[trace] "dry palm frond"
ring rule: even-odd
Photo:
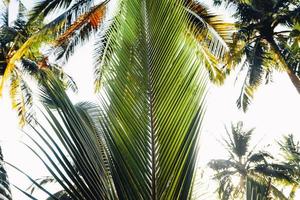
[[[105,15],[106,11],[106,3],[102,3],[94,7],[91,11],[80,16],[78,18],[61,36],[56,39],[55,46],[59,46],[68,40],[77,30],[81,29],[84,24],[89,24],[92,28],[96,29],[99,25],[103,19]]]

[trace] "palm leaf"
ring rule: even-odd
[[[105,10],[106,2],[104,2],[94,7],[90,12],[86,13],[85,13],[81,16],[79,16],[77,20],[60,36],[56,39],[56,45],[58,46],[60,45],[70,38],[71,35],[85,24],[90,24],[90,26],[94,28],[98,27],[103,18],[103,17],[105,14]]]
[[[202,49],[206,56],[206,67],[210,75],[210,80],[217,84],[222,84],[226,76],[226,72],[223,67],[221,63],[225,63],[229,57],[229,50],[228,45],[232,43],[232,35],[235,29],[234,24],[227,23],[223,20],[221,16],[216,15],[212,13],[201,3],[191,0],[185,1],[186,8],[190,16],[190,22],[193,26],[192,27],[194,33]],[[228,65],[227,68],[231,68]]]
[[[51,157],[46,155],[45,148],[36,143],[37,147],[44,153],[49,164],[44,161],[47,167],[72,198],[79,199],[187,199],[191,193],[191,188],[197,155],[197,146],[200,127],[203,118],[206,80],[206,74],[203,67],[203,53],[199,53],[195,38],[187,31],[189,26],[188,14],[178,1],[154,1],[124,0],[119,14],[116,19],[117,29],[110,31],[111,42],[109,48],[113,53],[111,59],[106,59],[104,64],[111,71],[103,74],[104,79],[110,81],[106,82],[101,100],[104,114],[99,120],[89,120],[90,116],[74,107],[63,91],[61,84],[54,79],[46,82],[43,97],[48,115],[47,120],[64,150],[62,152],[56,141],[51,139],[49,131],[41,126],[36,132],[63,168],[59,168]],[[105,143],[101,142],[91,122],[97,122],[101,124]],[[74,175],[70,162],[65,155],[65,150],[79,169],[79,176]],[[58,113],[58,117],[48,108],[49,102]],[[108,160],[109,173],[107,169],[106,160]],[[105,150],[107,157],[103,159]],[[65,184],[62,180],[69,180]],[[114,184],[110,187],[112,179]]]
[[[265,185],[260,183],[249,177],[247,177],[247,187],[246,191],[247,191],[246,195],[246,199],[249,200],[266,200],[268,199],[267,194],[268,196],[268,187]]]
[[[30,21],[34,21],[37,18],[41,16],[45,17],[47,15],[51,12],[57,9],[62,8],[66,9],[74,2],[71,0],[50,0],[43,0],[36,3],[36,4],[32,10],[31,12],[31,16]],[[85,0],[84,2],[86,2]]]
[[[54,49],[57,59],[62,59],[63,57],[66,61],[73,52],[74,48],[79,44],[77,43],[82,42],[88,39],[90,34],[94,31],[98,31],[97,30],[102,23],[103,20],[106,12],[107,1],[105,1],[93,7],[88,11],[77,17],[77,18],[70,26],[66,28],[62,34],[55,40]]]
[[[87,199],[113,199],[114,194],[107,169],[107,157],[103,158],[103,145],[101,140],[99,140],[99,133],[92,124],[90,119],[82,111],[82,106],[74,106],[65,94],[63,83],[55,79],[53,75],[48,74],[49,79],[45,80],[44,86],[45,86],[43,96],[46,106],[49,107],[49,100],[52,108],[56,108],[58,115],[46,107],[47,116],[46,119],[52,129],[45,129],[37,122],[39,128],[33,128],[38,136],[44,144],[43,148],[39,143],[34,142],[37,148],[32,149],[40,158],[52,175],[72,199],[78,200]],[[50,134],[50,130],[55,133],[55,137]],[[37,149],[42,152],[39,155]],[[48,156],[50,153],[53,157]]]
[[[197,59],[195,40],[186,34],[187,26],[187,13],[183,7],[173,1],[134,1],[122,1],[120,14],[116,18],[117,28],[111,32],[110,49],[113,53],[111,58],[105,60],[103,64],[108,69],[108,73],[103,74],[104,81],[109,80],[104,87],[104,91],[107,98],[102,99],[104,110],[107,115],[103,127],[111,155],[112,176],[120,199],[140,198],[147,199],[184,199],[188,197],[195,163],[198,129],[198,123],[201,119],[203,108],[201,104],[203,95],[203,71],[196,66],[201,64],[201,60]]]

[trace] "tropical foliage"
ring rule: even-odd
[[[278,161],[273,163],[267,167],[267,172],[271,172],[277,176],[274,176],[276,182],[277,180],[279,184],[286,186],[290,186],[289,187],[290,190],[288,199],[295,199],[295,195],[297,190],[299,187],[300,173],[299,175],[300,159],[300,148],[299,141],[296,141],[293,135],[292,134],[285,136],[284,136],[282,140],[278,142],[278,146],[279,145],[282,158]]]
[[[32,87],[28,86],[32,83],[32,78],[38,82],[42,79],[46,78],[44,71],[45,68],[52,70],[57,76],[65,81],[67,85],[76,90],[76,86],[68,75],[64,73],[58,65],[50,63],[47,56],[43,55],[40,49],[43,43],[51,38],[48,31],[45,32],[41,17],[33,23],[29,23],[26,15],[28,12],[24,5],[20,1],[18,5],[18,12],[16,18],[11,23],[9,11],[9,3],[4,1],[2,8],[3,9],[0,26],[0,97],[8,78],[9,80],[9,93],[12,103],[12,108],[17,110],[21,127],[22,126],[33,118],[34,110],[32,109],[33,103],[33,96]]]
[[[283,199],[288,199],[272,184],[271,179],[277,174],[271,174],[275,171],[268,171],[264,170],[269,166],[272,157],[269,153],[261,151],[259,152],[255,152],[255,147],[251,149],[249,146],[251,137],[253,133],[254,129],[249,130],[247,131],[243,130],[243,122],[239,122],[235,125],[232,124],[230,133],[226,128],[228,139],[224,139],[224,143],[229,155],[228,159],[211,160],[208,165],[211,168],[216,171],[214,177],[219,183],[218,192],[220,199],[242,199],[246,197],[249,199],[267,199],[271,194],[274,198]],[[279,175],[277,177],[279,180]]]
[[[198,137],[204,110],[204,104],[206,88],[205,56],[198,45],[189,21],[189,14],[180,2],[171,0],[165,1],[155,1],[123,0],[113,26],[107,34],[111,39],[102,56],[103,71],[102,78],[104,82],[100,109],[89,103],[82,103],[74,106],[64,92],[60,82],[55,77],[44,83],[43,98],[45,102],[46,118],[52,128],[51,132],[42,126],[33,127],[37,134],[44,142],[44,146],[36,142],[37,146],[46,156],[44,161],[48,169],[66,192],[73,199],[187,199],[191,192],[191,188],[197,154]],[[57,140],[52,137],[54,132]]]
[[[92,1],[49,1],[45,0],[37,3],[31,13],[31,22],[40,17],[44,17],[55,11],[61,11],[62,13],[50,23],[64,24],[59,27],[58,36],[54,42],[53,51],[57,61],[65,62],[74,51],[75,47],[89,39],[91,35],[96,34],[95,55],[96,59],[95,66],[95,80],[96,90],[99,91],[101,85],[102,67],[106,57],[101,55],[109,54],[109,46],[111,41],[110,32],[117,28],[117,23],[109,12],[109,7],[110,3],[119,4],[115,1],[111,2],[110,0],[96,2]],[[222,17],[209,11],[205,6],[197,1],[191,0],[185,0],[183,1],[177,1],[182,3],[188,13],[188,20],[191,26],[187,27],[193,35],[199,44],[199,49],[204,56],[203,63],[208,70],[212,81],[218,84],[224,83],[225,73],[221,68],[220,61],[224,62],[228,55],[228,50],[227,43],[231,43],[234,24],[230,23],[225,23]],[[120,1],[119,6],[122,6],[122,1]]]
[[[246,111],[248,105],[251,101],[254,93],[259,85],[272,80],[272,71],[276,70],[281,71],[286,71],[298,92],[300,91],[299,68],[299,59],[300,61],[299,46],[300,2],[297,0],[214,0],[215,4],[219,5],[223,3],[227,6],[231,6],[235,12],[234,16],[236,19],[237,32],[233,35],[233,42],[230,46],[231,52],[231,59],[228,60],[230,66],[240,66],[247,71],[240,97],[237,102],[238,107]]]
[[[3,41],[2,45],[1,66],[1,75],[0,94],[1,94],[5,83],[10,79],[10,94],[12,101],[12,105],[18,112],[20,119],[20,124],[24,125],[27,120],[32,118],[32,92],[24,76],[29,68],[31,73],[40,70],[32,69],[23,62],[24,59],[35,62],[39,69],[45,68],[49,68],[48,56],[55,58],[57,62],[64,64],[72,54],[76,46],[86,41],[95,33],[98,33],[95,51],[96,58],[95,77],[96,90],[99,91],[101,83],[103,61],[102,54],[107,53],[110,40],[108,36],[111,29],[115,29],[115,22],[104,21],[108,8],[109,1],[101,1],[97,3],[93,1],[39,1],[30,12],[30,16],[28,20],[28,12],[22,2],[18,1],[19,8],[17,18],[12,26],[9,18],[8,11],[9,1],[3,1],[4,5],[3,20],[1,28]],[[191,33],[193,34],[199,43],[199,48],[204,56],[203,57],[205,65],[209,72],[211,80],[218,84],[224,83],[225,73],[221,70],[218,59],[224,60],[227,56],[228,52],[227,44],[231,41],[232,28],[235,25],[228,23],[223,23],[222,18],[208,11],[206,7],[195,1],[187,0],[183,2],[189,14],[189,19],[191,26],[187,29],[192,29]],[[54,12],[59,12],[58,16],[51,21],[44,25],[45,18]],[[47,47],[48,51],[47,55],[42,54],[40,50]]]
[[[18,111],[22,125],[32,117],[28,112],[32,104],[31,92],[25,79],[26,73],[36,79],[41,89],[42,109],[46,123],[36,120],[31,125],[32,134],[27,134],[34,144],[28,146],[44,164],[52,176],[42,180],[31,180],[34,186],[45,192],[51,200],[145,199],[193,199],[207,194],[196,192],[200,187],[195,174],[198,149],[198,141],[205,109],[206,87],[209,79],[214,83],[221,85],[230,70],[240,64],[247,72],[241,94],[237,102],[239,108],[246,110],[256,89],[265,81],[269,82],[273,70],[286,71],[298,91],[300,91],[299,68],[299,44],[300,4],[298,0],[285,1],[281,0],[214,0],[215,4],[223,3],[234,8],[237,24],[225,23],[220,16],[210,12],[201,2],[189,0],[121,0],[115,5],[116,13],[110,13],[110,4],[117,1],[67,0],[42,0],[37,2],[29,13],[20,1],[16,20],[10,23],[8,9],[9,1],[4,1],[4,9],[0,32],[0,71],[1,75],[0,94],[9,79],[12,104]],[[264,151],[257,151],[249,146],[253,130],[243,131],[243,124],[241,122],[231,126],[231,131],[226,130],[228,138],[223,141],[229,155],[228,159],[212,160],[208,165],[216,172],[214,177],[219,183],[218,194],[221,199],[251,199],[260,200],[275,199],[293,199],[299,186],[299,146],[291,136],[286,137],[280,144],[284,157],[283,161],[275,161],[271,155]],[[95,37],[95,89],[100,95],[99,105],[88,102],[73,104],[64,90],[70,86],[76,88],[70,77],[63,73],[57,63],[65,64],[78,46],[92,37]],[[50,181],[54,181],[62,187],[52,195],[43,185]],[[291,190],[288,198],[280,190],[282,184],[288,185]],[[17,188],[30,198],[35,199],[33,190],[27,192]],[[6,193],[6,198],[11,199],[9,186]],[[56,65],[49,61],[48,56],[54,58]],[[42,53],[43,48],[48,49],[49,54]],[[12,165],[11,166],[23,173],[20,169]]]

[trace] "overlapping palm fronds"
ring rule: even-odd
[[[282,140],[278,142],[281,151],[282,157],[281,161],[271,164],[273,165],[268,166],[268,170],[277,175],[279,176],[274,176],[279,183],[290,187],[289,199],[295,199],[295,194],[297,190],[299,187],[299,181],[300,157],[300,147],[299,142],[295,140],[294,136],[292,134],[285,136],[284,136]]]
[[[231,133],[226,129],[228,139],[224,140],[226,148],[230,156],[229,159],[219,159],[210,161],[208,165],[216,172],[214,176],[219,183],[218,193],[220,199],[235,199],[239,198],[256,199],[267,199],[271,194],[274,198],[283,199],[287,199],[281,191],[272,183],[272,178],[283,180],[287,177],[283,176],[284,174],[270,168],[269,169],[270,163],[268,160],[273,157],[268,152],[254,152],[255,149],[249,149],[249,145],[253,129],[246,131],[243,130],[243,123],[239,122],[231,127]],[[233,179],[237,179],[238,183],[234,183]]]
[[[91,104],[83,104],[73,105],[64,91],[60,81],[54,78],[46,82],[43,97],[46,113],[46,117],[51,129],[38,125],[35,129],[37,134],[44,144],[35,142],[38,149],[31,147],[43,161],[48,169],[69,196],[74,200],[125,199],[186,199],[190,198],[192,183],[197,155],[198,138],[205,107],[205,99],[207,79],[204,67],[203,55],[200,51],[195,37],[186,31],[191,25],[189,21],[189,15],[180,2],[172,0],[161,1],[137,0],[123,0],[119,14],[115,20],[116,29],[110,30],[108,37],[112,38],[109,44],[110,58],[106,57],[104,64],[107,70],[103,74],[104,83],[101,99],[101,110]],[[43,156],[37,152],[42,151]],[[50,133],[55,133],[55,137]]]
[[[39,81],[39,79],[44,78],[42,74],[44,74],[43,70],[46,68],[50,69],[60,77],[65,80],[67,85],[68,84],[75,89],[77,89],[71,78],[64,74],[58,66],[53,64],[50,65],[47,58],[41,53],[40,48],[44,42],[48,41],[54,35],[51,35],[50,30],[43,27],[42,19],[38,18],[35,22],[29,23],[28,22],[26,15],[28,11],[21,2],[18,3],[19,8],[16,19],[11,23],[9,23],[9,17],[8,8],[9,4],[4,5],[2,15],[0,33],[0,78],[0,93],[1,95],[5,84],[9,83],[9,92],[11,99],[13,109],[17,110],[21,127],[22,126],[33,117],[33,112],[32,108],[33,102],[31,86],[29,88],[28,79],[33,78]]]
[[[197,1],[191,0],[185,0],[185,5],[190,15],[190,20],[193,25],[192,28],[195,29],[195,36],[200,44],[202,52],[206,55],[206,67],[210,75],[210,80],[214,83],[219,85],[223,83],[227,73],[231,70],[231,66],[227,65],[227,61],[230,56],[228,47],[232,42],[232,34],[236,31],[235,24],[227,22],[223,19],[221,15],[216,14],[210,11],[204,4]]]
[[[237,25],[238,31],[234,35],[233,43],[231,45],[231,58],[230,63],[233,65],[241,64],[247,72],[240,96],[237,102],[238,107],[246,111],[249,104],[250,104],[257,87],[265,82],[269,82],[271,73],[275,70],[286,71],[295,87],[299,91],[300,86],[299,73],[299,42],[298,44],[299,33],[296,29],[300,21],[299,17],[300,5],[300,1],[288,1],[276,0],[272,1],[266,0],[255,0],[251,1],[247,0],[215,0],[216,5],[223,3],[228,6],[232,6],[236,11],[234,16],[237,18]]]
[[[47,16],[51,13],[64,10],[62,14],[53,21],[60,22],[64,24],[58,32],[59,34],[54,45],[54,51],[57,59],[64,62],[70,57],[74,51],[75,47],[87,40],[90,37],[91,33],[96,33],[99,35],[96,44],[95,55],[97,55],[96,60],[96,67],[95,71],[96,83],[96,91],[100,86],[102,74],[101,64],[102,60],[99,56],[99,52],[106,53],[108,49],[107,46],[110,40],[108,37],[110,30],[115,28],[114,21],[114,14],[110,13],[111,21],[108,22],[104,20],[110,0],[96,2],[92,1],[78,1],[78,2],[70,0],[66,1],[53,1],[43,0],[36,4],[32,12],[31,17],[32,22],[37,17]],[[206,60],[205,65],[209,72],[211,80],[215,83],[219,84],[223,83],[225,77],[226,71],[220,63],[224,65],[224,61],[229,57],[227,43],[230,43],[234,29],[234,25],[230,23],[226,23],[221,17],[208,11],[208,9],[202,4],[196,1],[185,0],[181,6],[185,7],[189,14],[189,19],[192,25],[191,27],[187,27],[187,30],[194,29],[190,32],[197,38],[201,52],[201,53],[206,55],[202,58]]]

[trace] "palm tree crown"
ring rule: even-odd
[[[254,149],[249,149],[249,145],[252,134],[254,129],[252,129],[244,132],[243,123],[239,122],[235,125],[231,124],[231,129],[230,133],[226,128],[226,132],[228,137],[229,138],[224,140],[226,148],[229,154],[229,159],[223,159],[213,160],[208,163],[209,167],[216,171],[216,174],[214,175],[215,179],[219,181],[219,186],[218,191],[220,199],[237,199],[244,198],[246,194],[248,195],[248,188],[252,185],[265,185],[259,188],[265,188],[269,184],[269,180],[264,175],[256,166],[264,166],[268,164],[267,159],[272,157],[268,153],[262,152],[255,153]],[[269,191],[266,189],[262,190],[264,198],[268,195]],[[240,183],[234,183],[233,179],[238,179]],[[272,187],[272,193],[276,188]],[[275,192],[279,192],[277,190]],[[276,194],[279,195],[283,194]]]
[[[300,73],[299,68],[299,62],[300,58],[299,49],[299,44],[300,2],[296,0],[213,0],[217,4],[225,3],[228,6],[234,6],[236,22],[238,30],[235,34],[231,48],[231,54],[232,58],[229,62],[233,65],[242,64],[243,68],[247,68],[247,73],[242,90],[241,94],[237,102],[238,106],[245,111],[253,96],[254,92],[263,81],[271,81],[271,72],[275,69],[281,71],[286,71],[299,93],[300,84],[299,77]]]

